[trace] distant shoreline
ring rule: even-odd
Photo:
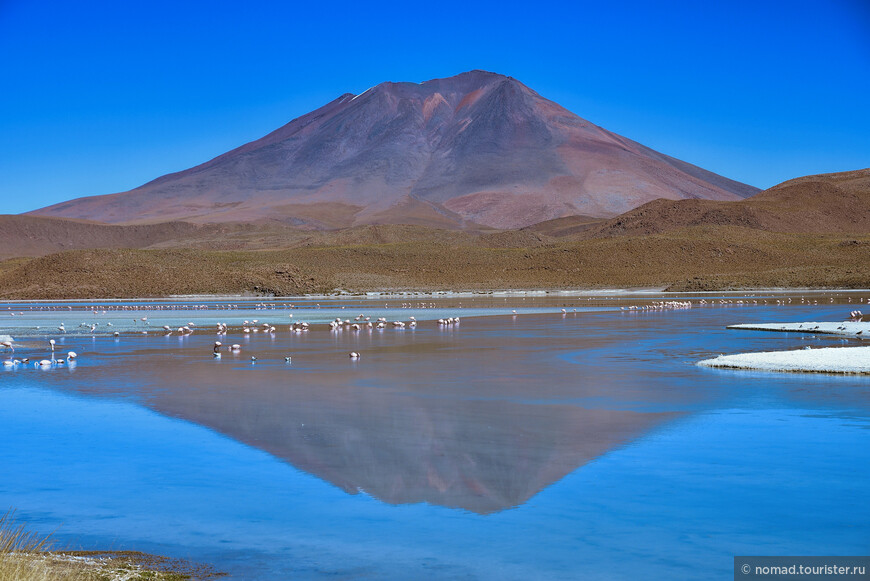
[[[635,297],[642,295],[664,295],[668,296],[697,295],[745,295],[749,293],[771,294],[782,293],[792,294],[801,293],[823,294],[830,293],[870,293],[870,288],[849,288],[837,287],[825,288],[803,287],[750,287],[739,289],[684,291],[670,291],[662,287],[638,287],[636,288],[613,288],[591,289],[587,288],[567,289],[509,289],[479,290],[437,291],[432,290],[370,291],[355,293],[312,294],[275,296],[240,294],[236,295],[210,294],[153,296],[149,297],[116,297],[112,298],[98,297],[72,298],[32,299],[1,298],[0,304],[29,303],[46,303],[67,302],[76,303],[99,302],[103,303],[122,302],[139,302],[143,303],[163,301],[183,302],[198,301],[229,301],[234,300],[251,301],[333,300],[347,299],[364,300],[368,299],[421,297],[434,298],[452,298],[496,296],[508,297],[565,297],[575,295],[581,295],[585,297],[606,296],[616,296]]]

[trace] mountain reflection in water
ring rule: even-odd
[[[608,390],[606,368],[583,372],[560,356],[578,348],[598,349],[615,342],[613,334],[578,336],[576,317],[563,324],[572,341],[566,344],[565,337],[538,336],[534,329],[563,319],[531,316],[521,325],[507,317],[465,320],[456,331],[438,331],[431,322],[412,332],[333,334],[319,329],[304,335],[256,336],[248,340],[240,354],[213,361],[210,350],[211,337],[204,334],[185,338],[124,338],[111,349],[89,355],[91,360],[77,368],[73,389],[94,393],[132,396],[161,413],[195,422],[265,451],[354,495],[361,491],[390,504],[425,502],[485,514],[520,505],[549,485],[593,459],[651,429],[675,414],[582,406],[572,399]],[[346,353],[353,348],[365,353],[361,362],[349,362]],[[293,365],[283,363],[284,354],[293,353]],[[255,365],[248,360],[253,353],[259,358]]]
[[[411,397],[368,390],[343,392],[305,388],[282,394],[263,387],[248,392],[194,399],[159,395],[153,402],[156,408],[213,428],[266,451],[353,494],[362,491],[392,504],[422,502],[488,513],[515,506],[582,465],[661,421],[667,415],[613,410],[588,410],[573,406],[527,405],[508,402]]]

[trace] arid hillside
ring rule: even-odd
[[[615,218],[582,230],[582,236],[589,238],[630,235],[635,236],[653,234],[686,227],[703,225],[714,226],[736,226],[772,232],[785,232],[801,234],[870,234],[870,168],[856,171],[802,177],[784,182],[747,199],[735,202],[719,202],[708,200],[655,200]]]
[[[610,221],[583,216],[563,218],[519,230],[457,231],[410,225],[367,225],[327,231],[302,230],[277,224],[193,224],[180,222],[135,226],[118,226],[66,220],[13,216],[0,220],[7,244],[3,252],[12,259],[0,262],[0,298],[144,297],[177,294],[238,294],[287,295],[343,291],[538,288],[667,287],[675,291],[754,287],[870,287],[870,169],[791,180],[744,201],[730,202],[656,200]]]
[[[24,215],[0,215],[0,233],[4,242],[0,247],[0,258],[39,256],[71,249],[144,247],[175,239],[190,239],[196,237],[198,228],[194,225],[180,222],[128,227],[111,225],[88,221],[48,218]]]
[[[462,241],[473,243],[481,236],[484,241],[490,237],[507,241],[520,241],[544,238],[514,231],[503,232],[487,229],[476,231],[452,231],[412,225],[369,225],[337,230],[311,231],[274,223],[235,223],[197,224],[186,222],[169,222],[144,225],[117,225],[86,221],[21,215],[0,215],[0,234],[5,242],[0,247],[0,259],[41,256],[68,250],[97,249],[162,249],[175,248],[209,250],[253,250],[276,249],[316,245],[378,244],[392,242],[413,241],[417,242]]]

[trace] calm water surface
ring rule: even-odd
[[[743,303],[651,312],[619,311],[650,297],[466,297],[305,301],[227,306],[227,302],[141,303],[137,312],[84,304],[4,304],[0,332],[16,338],[16,356],[46,357],[49,337],[81,354],[75,367],[0,369],[0,506],[17,507],[19,518],[75,547],[142,550],[211,563],[238,579],[670,579],[731,578],[733,555],[855,555],[870,551],[870,378],[742,372],[698,368],[695,361],[722,353],[857,344],[818,336],[725,330],[729,323],[842,320],[860,295],[803,294],[787,305]],[[421,321],[416,329],[329,332],[322,322],[359,315]],[[242,321],[256,319],[278,325],[276,334],[241,334]],[[242,344],[241,354],[212,358],[214,340]],[[185,338],[154,331],[189,323],[199,330]],[[291,319],[311,321],[312,331],[298,334],[286,330]],[[431,318],[462,315],[460,325],[439,328]],[[210,326],[220,320],[232,324],[229,336],[217,338]],[[359,362],[346,357],[351,349],[363,353]]]

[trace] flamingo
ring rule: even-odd
[[[221,351],[222,343],[218,341],[217,340],[214,344],[213,349],[213,355],[216,359],[221,357]]]

